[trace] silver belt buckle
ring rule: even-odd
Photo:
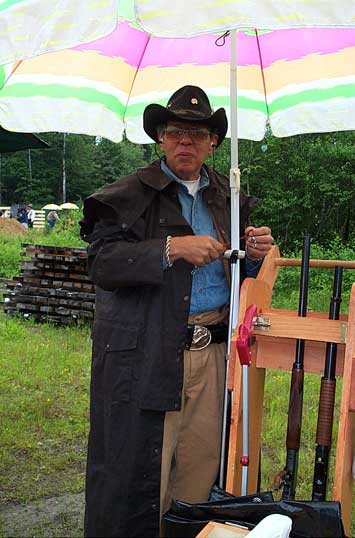
[[[198,325],[195,325],[193,335],[192,341],[190,347],[190,351],[197,351],[201,350],[205,348],[210,344],[212,337],[210,330],[206,327]]]

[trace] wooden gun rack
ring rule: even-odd
[[[249,408],[250,416],[249,449],[248,493],[253,493],[257,491],[262,422],[265,369],[270,368],[291,371],[295,356],[296,339],[306,340],[305,348],[304,367],[305,372],[323,375],[324,367],[326,342],[334,342],[338,344],[337,364],[337,375],[343,377],[339,422],[338,436],[336,448],[334,482],[332,499],[341,503],[343,521],[346,534],[350,536],[353,488],[352,465],[355,449],[355,283],[351,288],[348,316],[341,315],[339,320],[329,320],[326,312],[309,312],[305,318],[298,317],[296,311],[273,309],[271,305],[272,290],[281,266],[301,266],[301,260],[281,258],[278,247],[273,247],[265,259],[256,279],[247,278],[241,286],[239,316],[239,324],[243,321],[246,309],[251,304],[256,304],[261,317],[268,319],[269,326],[265,328],[255,328],[252,334],[256,337],[249,374]],[[242,470],[240,460],[242,452],[242,369],[240,365],[236,347],[237,333],[232,336],[228,388],[233,391],[229,444],[226,489],[230,492],[240,495]],[[355,270],[355,262],[341,262],[333,260],[310,260],[310,267],[334,268],[338,264]]]

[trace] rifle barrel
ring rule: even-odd
[[[287,454],[286,455],[286,463],[282,480],[283,484],[282,500],[293,500],[295,497],[298,467],[298,455],[300,442],[302,419],[303,394],[304,376],[304,358],[305,342],[301,339],[297,339],[296,344],[295,363],[294,361],[291,378],[286,443]],[[310,236],[305,234],[303,245],[298,315],[301,317],[306,317],[307,313],[308,287],[309,273],[310,245]]]
[[[324,375],[321,380],[316,439],[316,447],[312,496],[312,501],[321,501],[325,500],[328,475],[329,455],[331,446],[335,396],[336,382],[335,372],[336,372],[337,343],[327,343],[325,360]],[[337,265],[334,275],[333,294],[330,302],[329,315],[329,319],[335,320],[339,319],[341,298],[342,274],[343,268]]]

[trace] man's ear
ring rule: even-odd
[[[214,133],[211,137],[211,148],[212,150],[217,147],[218,139],[218,134],[216,134]]]

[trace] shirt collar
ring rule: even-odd
[[[163,173],[164,173],[173,180],[179,183],[181,183],[183,180],[176,175],[168,166],[165,160],[163,158],[161,161],[161,169]],[[203,165],[200,172],[200,183],[199,190],[203,189],[209,186],[210,181],[209,178],[208,173],[205,167]]]

